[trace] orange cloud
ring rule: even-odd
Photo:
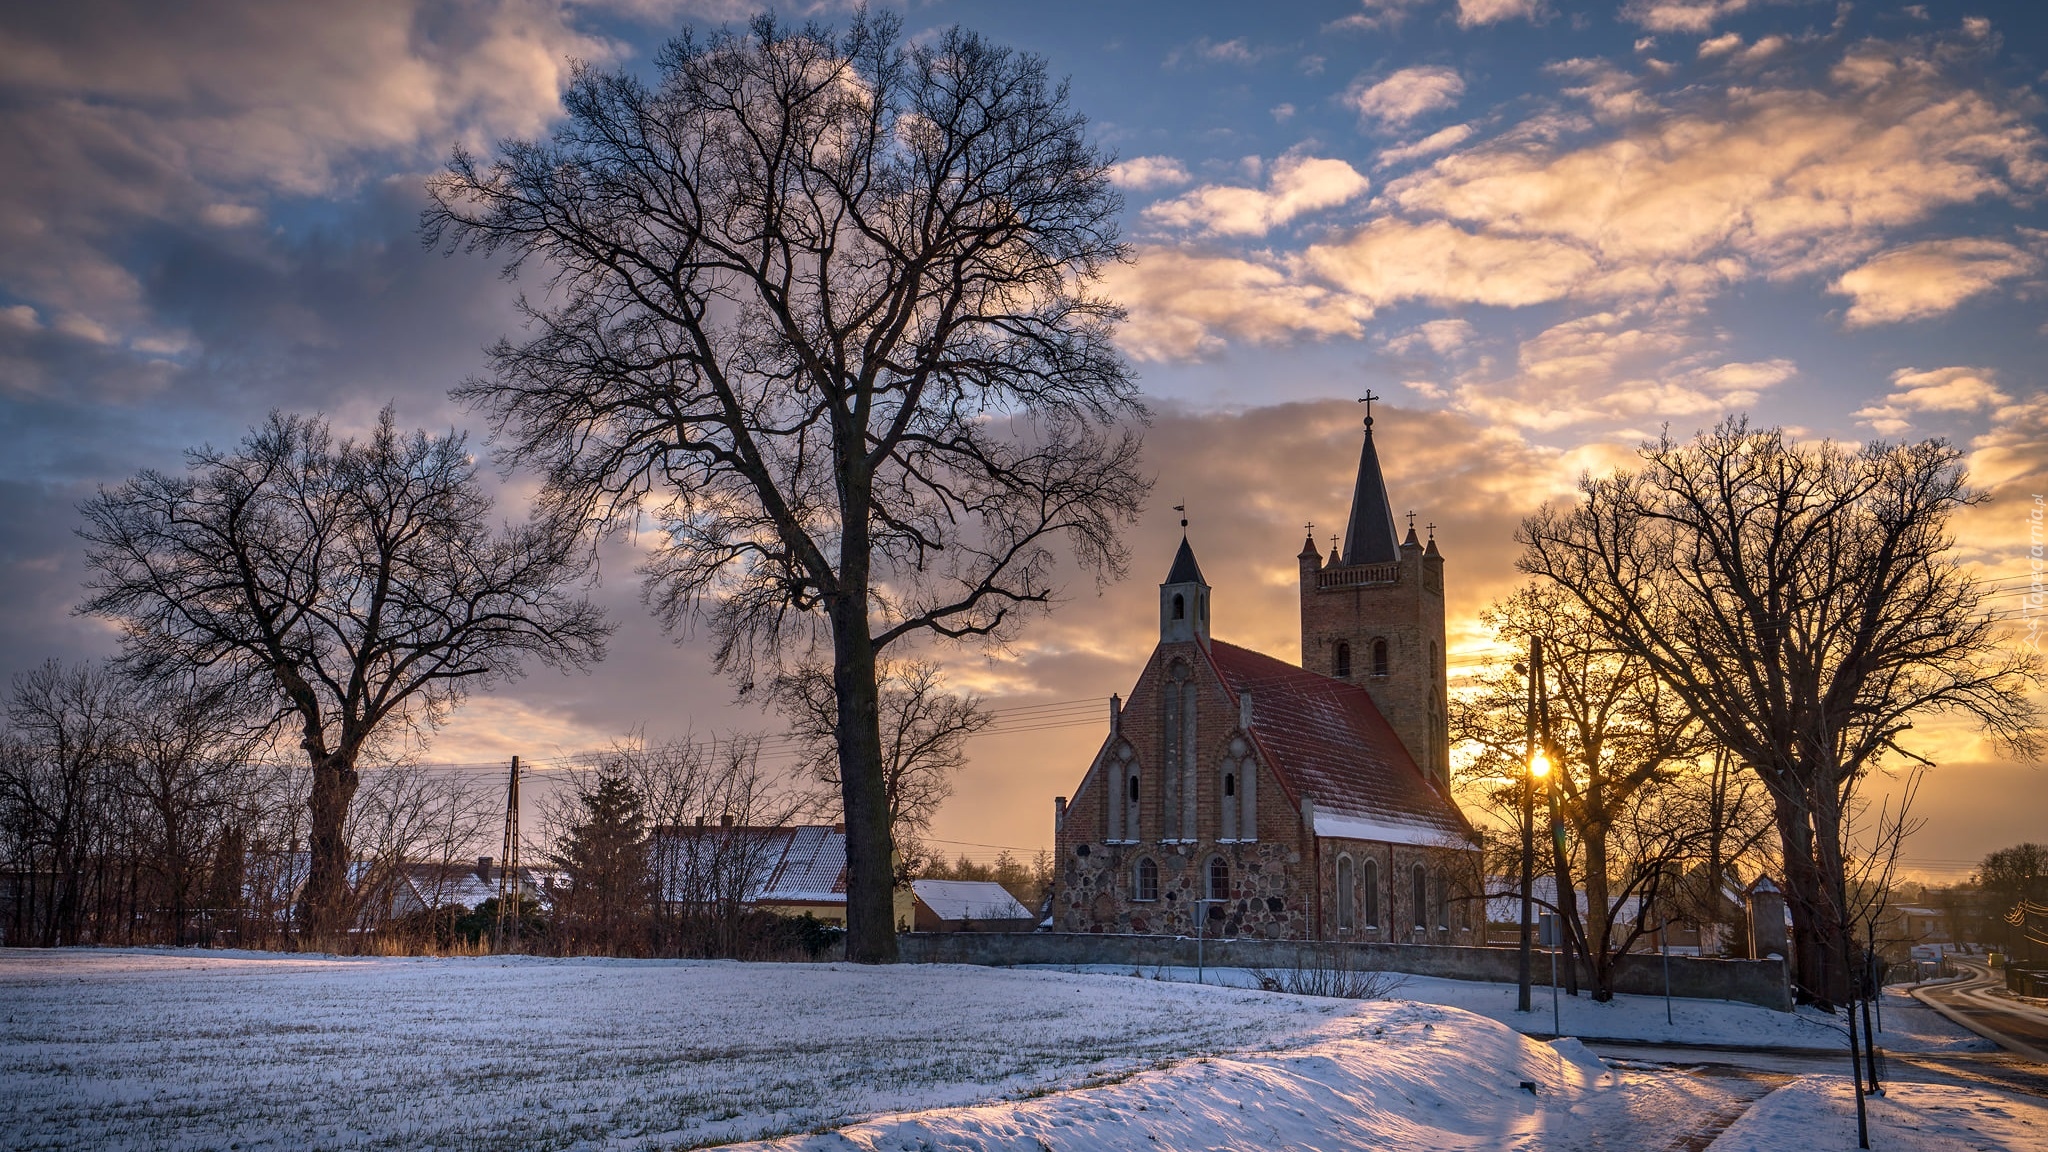
[[[2003,281],[2033,273],[2043,265],[2039,256],[2007,242],[1990,239],[1957,238],[1913,243],[1881,253],[1835,280],[1828,290],[1855,299],[1844,320],[1852,328],[1919,319],[1948,312],[1966,300],[1991,290]]]
[[[1208,184],[1176,198],[1151,205],[1143,212],[1146,219],[1173,227],[1188,228],[1210,235],[1259,236],[1302,215],[1342,205],[1366,193],[1371,182],[1344,161],[1290,154],[1273,163],[1266,189]]]

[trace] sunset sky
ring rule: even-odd
[[[942,847],[980,856],[1050,844],[1053,795],[1070,793],[1102,736],[1107,695],[1127,691],[1156,634],[1155,598],[1186,502],[1220,637],[1292,659],[1298,655],[1294,557],[1307,521],[1325,541],[1345,515],[1365,388],[1385,397],[1376,431],[1395,509],[1434,523],[1447,563],[1454,678],[1487,654],[1477,612],[1513,586],[1518,520],[1666,426],[1683,437],[1734,411],[1817,440],[1947,436],[1992,498],[1956,524],[1960,553],[1994,583],[1993,609],[2023,621],[2032,502],[2048,490],[2048,112],[2048,5],[1730,0],[1377,0],[1321,3],[987,2],[919,2],[903,12],[915,36],[956,23],[1045,57],[1118,165],[1134,259],[1105,284],[1131,311],[1121,337],[1155,412],[1146,455],[1158,481],[1121,584],[1081,584],[1006,651],[940,650],[952,676],[1001,712],[935,829]],[[109,626],[71,615],[83,576],[77,502],[143,467],[175,468],[189,445],[232,442],[271,408],[322,412],[354,431],[395,400],[401,424],[486,431],[446,390],[483,369],[482,347],[515,326],[510,285],[489,261],[423,251],[416,230],[423,180],[455,145],[548,131],[572,58],[639,69],[677,28],[745,17],[741,0],[383,0],[344,4],[73,2],[6,6],[0,25],[0,674],[114,651]],[[423,758],[484,769],[515,752],[546,764],[623,736],[774,730],[710,672],[702,636],[664,637],[639,603],[630,542],[618,543],[597,592],[621,626],[609,660],[588,677],[539,672],[460,711]],[[2048,836],[2048,769],[2003,762],[1966,729],[1927,722],[1910,747],[1941,765],[1923,791],[1910,863],[1932,878],[1959,879],[1990,848]],[[506,487],[508,516],[529,482]]]

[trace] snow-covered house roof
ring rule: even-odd
[[[1033,914],[1007,890],[996,882],[923,879],[911,882],[914,897],[942,921],[1030,920]]]
[[[657,860],[661,861],[666,898],[672,902],[693,900],[701,890],[700,869],[736,869],[744,873],[747,903],[788,904],[841,904],[845,903],[846,839],[842,825],[756,826],[663,826],[652,833]]]

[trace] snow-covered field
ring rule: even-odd
[[[1048,1150],[1197,1148],[1590,1149],[1697,1147],[1778,1082],[1604,1065],[1574,1040],[1542,1044],[1456,1006],[1322,1000],[1117,975],[939,966],[756,965],[588,960],[337,958],[182,951],[0,951],[0,1146],[9,1149],[673,1149],[751,1138],[802,1151],[934,1148]],[[2002,1097],[1994,1135],[1925,1148],[2041,1149],[2048,1110]],[[1915,1089],[1892,1100],[1909,1122],[1945,1123],[1967,1102]],[[1715,1148],[1759,1148],[1787,1129],[1752,1110]],[[1813,1125],[1834,1103],[1819,1084],[1786,1097],[1787,1124]],[[1444,999],[1490,995],[1431,980],[1401,991]]]

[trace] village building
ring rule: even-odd
[[[917,879],[910,883],[914,903],[913,930],[920,932],[1030,932],[1035,926],[1035,916],[1011,893],[997,882],[932,879]]]
[[[1443,559],[1433,536],[1419,541],[1410,515],[1406,539],[1399,539],[1374,443],[1369,407],[1347,532],[1326,558],[1310,536],[1299,553],[1301,636],[1300,664],[1211,638],[1211,590],[1185,534],[1159,591],[1159,640],[1126,701],[1110,698],[1108,733],[1072,799],[1056,804],[1056,872],[1052,927],[1067,932],[1189,934],[1441,944],[1482,944],[1484,918],[1478,838],[1450,796]]]

